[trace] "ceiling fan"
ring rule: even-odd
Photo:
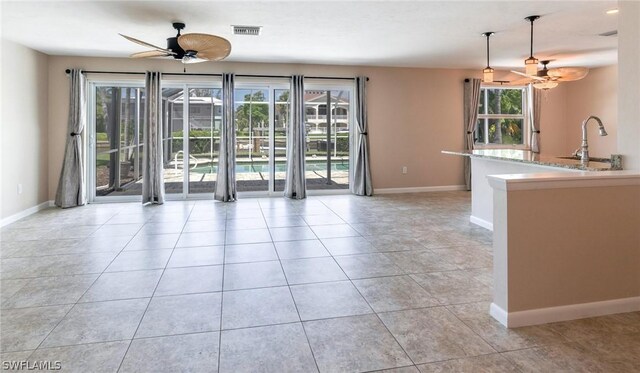
[[[525,18],[526,21],[530,22],[530,55],[525,61],[525,73],[517,71],[511,70],[511,72],[526,78],[510,83],[513,84],[527,84],[533,82],[534,87],[540,89],[550,89],[557,86],[558,82],[579,80],[585,77],[588,73],[588,69],[583,67],[565,67],[548,69],[547,65],[552,61],[548,60],[542,61],[543,69],[538,71],[538,59],[534,57],[533,53],[534,37],[534,21],[541,17],[537,15],[533,15]]]
[[[559,82],[576,81],[584,78],[588,73],[588,68],[582,67],[569,67],[547,68],[547,65],[552,61],[548,60],[541,61],[543,68],[534,75],[528,75],[519,71],[511,70],[512,73],[523,76],[525,78],[510,83],[515,85],[526,84],[532,82],[535,88],[544,89],[548,89],[556,87]]]
[[[172,57],[185,63],[194,63],[208,61],[219,61],[227,57],[230,53],[231,49],[231,45],[229,41],[221,37],[208,34],[196,33],[192,33],[181,35],[180,31],[186,27],[184,23],[175,22],[172,25],[178,32],[176,36],[167,38],[167,47],[163,48],[123,34],[119,34],[127,40],[152,49],[152,50],[135,53],[129,56],[134,58]]]

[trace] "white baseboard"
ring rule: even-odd
[[[508,322],[508,315],[506,311],[494,303],[492,302],[490,306],[490,315],[504,326],[509,327]]]
[[[493,223],[479,218],[472,215],[470,217],[470,222],[486,229],[493,231]]]
[[[34,206],[2,219],[0,223],[0,227],[3,227],[35,213],[44,209],[55,206],[54,201],[47,201]]]
[[[420,187],[394,188],[374,188],[374,194],[391,194],[408,193],[431,192],[454,191],[461,191],[466,190],[466,185],[448,185],[444,186]]]
[[[522,311],[508,313],[500,307],[493,303],[491,304],[490,311],[491,316],[504,325],[510,328],[543,324],[564,321],[629,312],[635,312],[640,311],[640,297],[625,298],[595,302],[553,307]]]

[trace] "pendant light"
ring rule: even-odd
[[[486,32],[482,35],[486,37],[487,43],[487,65],[485,69],[483,69],[483,82],[485,83],[489,83],[493,82],[493,79],[494,69],[490,67],[490,50],[489,46],[490,46],[489,42],[490,36],[494,34],[494,32]]]
[[[534,15],[524,18],[531,23],[530,40],[530,56],[525,61],[525,73],[528,75],[537,75],[538,61],[533,55],[533,22],[541,17],[537,15]]]

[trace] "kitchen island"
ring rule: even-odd
[[[486,177],[492,175],[517,174],[548,173],[553,172],[582,173],[586,174],[591,172],[619,170],[622,168],[618,157],[614,157],[614,163],[606,159],[594,159],[584,165],[579,159],[570,157],[561,157],[541,155],[530,151],[513,149],[480,149],[471,151],[441,151],[446,154],[471,157],[472,213],[470,217],[471,222],[493,231],[493,191]]]

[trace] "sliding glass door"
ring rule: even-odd
[[[143,132],[142,124],[144,119],[144,88],[139,86],[122,84],[111,84],[109,85],[92,85],[91,90],[90,121],[94,131],[88,131],[90,135],[89,142],[91,146],[90,157],[92,167],[90,168],[89,177],[91,189],[90,198],[110,196],[141,196],[143,144],[142,140]]]
[[[183,199],[192,196],[212,195],[215,189],[221,136],[222,110],[222,95],[221,84],[163,82],[162,105],[163,162],[165,191],[168,199]],[[141,195],[142,185],[143,133],[145,94],[142,82],[123,83],[119,84],[91,82],[90,119],[89,143],[93,145],[89,152],[89,178],[92,191],[91,200],[113,196],[121,200],[133,200]],[[290,122],[290,98],[289,83],[285,80],[262,81],[248,79],[236,82],[234,109],[236,129],[236,179],[238,192],[265,195],[280,195],[285,186],[287,154],[287,133]],[[351,107],[352,87],[342,85],[317,85],[309,83],[305,92],[305,157],[307,190],[347,189],[349,185],[350,148],[353,111]]]
[[[247,83],[237,83],[235,93],[236,149],[236,179],[238,192],[257,192],[270,193],[284,190],[284,182],[286,170],[286,131],[289,120],[290,105],[288,84],[269,84],[264,86]]]
[[[349,185],[350,144],[351,138],[350,133],[352,128],[351,95],[350,89],[346,87],[319,87],[319,89],[306,89],[305,94],[306,134],[306,184],[308,190],[348,189]]]
[[[217,174],[217,166],[220,142],[221,110],[221,88],[217,88],[183,84],[163,88],[163,132],[164,172],[165,192],[169,195],[189,195],[205,193],[213,193]]]
[[[269,191],[270,177],[270,148],[271,121],[270,110],[271,90],[267,88],[240,88],[235,90],[235,102],[234,106],[236,127],[236,174],[237,188],[239,192],[246,192]]]

